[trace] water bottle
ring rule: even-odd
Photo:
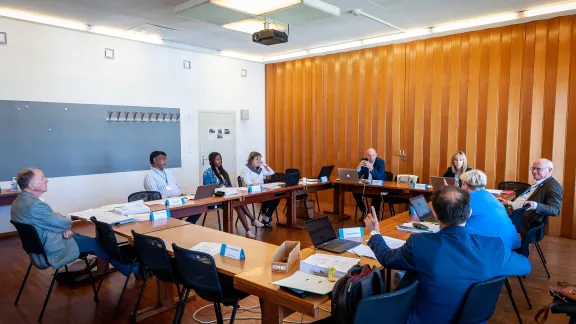
[[[12,182],[11,183],[11,187],[12,191],[18,191],[19,189],[17,182],[15,177],[14,177]]]

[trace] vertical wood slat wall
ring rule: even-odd
[[[490,188],[495,188],[501,180],[532,182],[529,168],[533,160],[541,156],[553,160],[555,167],[553,175],[564,187],[564,198],[561,216],[550,219],[549,234],[576,238],[575,194],[576,166],[576,15],[398,44],[266,65],[266,100],[267,160],[276,171],[296,166],[304,176],[315,177],[323,165],[334,164],[338,167],[355,167],[367,148],[374,147],[385,161],[388,171],[415,174],[427,183],[430,176],[443,175],[451,156],[457,150],[465,150],[471,166],[486,171]],[[406,150],[407,159],[403,162],[399,154],[400,150]]]

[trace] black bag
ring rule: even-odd
[[[372,270],[368,265],[358,266],[352,268],[348,271],[347,275],[339,279],[336,283],[331,294],[332,304],[332,318],[340,323],[346,324],[353,323],[358,304],[362,299],[381,294],[385,292],[384,283],[380,272],[375,266]]]

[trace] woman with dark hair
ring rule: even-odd
[[[215,184],[219,187],[232,187],[229,175],[223,167],[222,164],[222,156],[217,152],[212,152],[209,156],[210,167],[203,174],[203,185]],[[264,225],[254,217],[246,206],[235,207],[239,219],[246,230],[246,236],[249,238],[255,238],[254,233],[250,229],[247,218],[251,219],[251,224],[257,228],[263,227]]]
[[[243,169],[240,176],[244,186],[260,185],[264,183],[264,177],[273,175],[276,172],[262,160],[262,155],[258,152],[250,152],[246,165]],[[280,201],[279,199],[274,199],[262,203],[260,211],[260,214],[264,215],[264,225],[269,228],[271,227],[272,216]]]

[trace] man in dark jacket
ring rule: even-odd
[[[362,158],[357,168],[359,178],[369,180],[385,180],[385,161],[377,156],[377,152],[372,148],[368,148],[366,158]],[[371,203],[378,213],[382,200],[381,196],[363,195],[359,193],[354,193],[353,195],[362,213],[360,220],[362,222],[368,211],[367,206],[363,200],[363,196],[371,199]]]

